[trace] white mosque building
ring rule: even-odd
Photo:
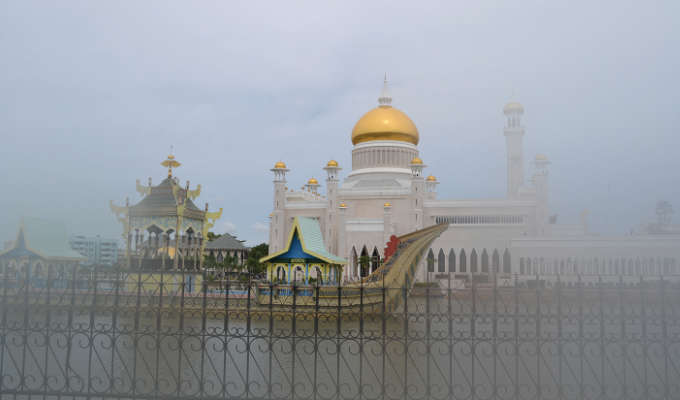
[[[524,174],[526,158],[523,151],[524,128],[522,124],[523,106],[517,102],[510,102],[502,109],[507,119],[503,131],[506,140],[507,176],[507,193],[504,198],[459,200],[439,199],[437,195],[438,178],[424,173],[426,166],[418,150],[419,132],[412,120],[403,112],[393,107],[386,80],[377,106],[362,116],[352,130],[352,166],[344,179],[340,179],[341,166],[333,159],[323,168],[327,173],[325,195],[320,194],[320,183],[312,177],[302,190],[289,190],[286,179],[287,165],[279,160],[271,170],[274,174],[274,198],[270,224],[269,249],[272,254],[284,247],[295,216],[318,218],[327,250],[350,261],[343,273],[343,280],[351,281],[367,275],[378,266],[386,244],[392,235],[398,236],[436,224],[447,223],[450,227],[434,243],[419,267],[417,275],[419,280],[453,279],[458,286],[471,281],[486,282],[491,274],[500,274],[508,280],[513,274],[531,279],[537,275],[560,275],[565,282],[582,274],[595,274],[616,277],[624,276],[629,280],[643,273],[653,276],[674,273],[680,260],[680,236],[603,238],[588,235],[585,220],[577,226],[558,226],[549,217],[549,159],[541,154],[531,158],[533,174],[527,179]],[[371,263],[359,262],[370,257]]]

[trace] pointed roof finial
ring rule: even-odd
[[[390,106],[392,101],[392,96],[391,98],[390,93],[388,85],[387,75],[385,72],[384,78],[384,82],[382,91],[380,96],[378,99],[380,106],[384,106],[388,107]]]
[[[168,168],[168,178],[172,177],[172,168],[176,168],[180,166],[182,164],[175,160],[175,158],[173,154],[172,153],[172,145],[171,147],[171,153],[172,154],[168,155],[167,159],[162,162],[161,165],[167,168]]]

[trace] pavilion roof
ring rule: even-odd
[[[302,217],[296,217],[290,231],[286,247],[280,251],[262,258],[259,262],[265,262],[276,258],[286,253],[290,250],[295,236],[297,236],[301,243],[303,252],[331,264],[347,264],[347,260],[330,253],[326,248],[320,226],[319,222],[316,218]]]
[[[34,255],[47,260],[76,261],[83,261],[87,258],[72,249],[69,243],[65,228],[62,223],[30,217],[23,217],[16,240],[12,248],[0,253],[0,257],[12,257],[16,255]]]
[[[140,202],[130,207],[131,216],[158,215],[176,215],[177,201],[175,197],[175,191],[185,197],[186,211],[185,217],[192,218],[202,218],[203,211],[198,208],[192,200],[184,195],[185,189],[181,188],[172,177],[167,177],[158,185],[150,188],[150,193],[145,196]],[[175,189],[172,187],[178,187]]]
[[[239,240],[235,237],[227,233],[226,233],[215,239],[216,240],[209,241],[206,245],[206,249],[210,249],[239,250],[245,250],[246,248],[241,240]]]

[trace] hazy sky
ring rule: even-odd
[[[0,239],[12,239],[21,214],[64,220],[70,232],[119,236],[121,229],[107,207],[110,199],[122,204],[126,196],[136,203],[135,179],[161,181],[166,171],[159,165],[174,144],[180,180],[204,185],[198,204],[225,209],[217,231],[231,230],[250,243],[264,242],[272,199],[271,166],[281,158],[291,169],[288,186],[298,188],[309,177],[326,178],[321,168],[332,157],[350,171],[351,129],[361,115],[376,105],[385,71],[392,82],[393,105],[407,112],[421,132],[420,152],[430,172],[440,178],[439,198],[497,198],[505,194],[505,148],[502,107],[513,96],[525,105],[525,160],[544,152],[550,159],[551,208],[561,222],[576,222],[581,209],[590,209],[592,226],[601,232],[622,232],[652,216],[657,199],[669,200],[680,215],[680,1],[547,1],[341,2],[165,1],[1,1],[0,8]]]

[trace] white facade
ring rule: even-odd
[[[274,167],[274,204],[270,225],[270,254],[284,247],[285,235],[297,215],[319,218],[327,247],[331,252],[350,261],[344,272],[344,280],[354,280],[378,266],[373,261],[368,270],[361,271],[360,256],[382,257],[385,245],[391,235],[401,235],[439,223],[449,223],[449,228],[433,244],[428,257],[424,257],[417,275],[419,280],[432,280],[452,276],[460,283],[496,271],[507,275],[520,273],[520,257],[530,258],[539,257],[545,243],[558,243],[559,257],[575,257],[586,245],[584,224],[569,227],[569,239],[560,239],[562,230],[549,222],[549,162],[545,156],[539,155],[532,159],[534,174],[526,181],[524,175],[523,141],[525,130],[521,120],[524,110],[520,103],[512,102],[503,107],[506,122],[503,132],[506,139],[507,159],[507,194],[506,198],[460,200],[438,199],[436,187],[439,183],[432,175],[426,178],[417,145],[418,133],[410,140],[384,140],[391,137],[387,134],[353,144],[351,169],[343,180],[339,178],[340,167],[332,159],[324,169],[327,173],[325,196],[317,192],[320,184],[311,178],[303,190],[289,190],[286,184],[287,167],[281,161]],[[668,246],[680,249],[680,240],[671,237],[665,243],[663,253]],[[613,258],[620,247],[611,246],[602,252]],[[380,99],[381,107],[390,107],[391,98],[383,94]],[[664,257],[678,260],[680,254],[671,252]]]
[[[119,249],[118,240],[102,238],[98,236],[94,237],[88,237],[80,235],[74,235],[69,238],[70,247],[87,258],[85,265],[106,265],[110,266],[116,264],[118,257]]]

